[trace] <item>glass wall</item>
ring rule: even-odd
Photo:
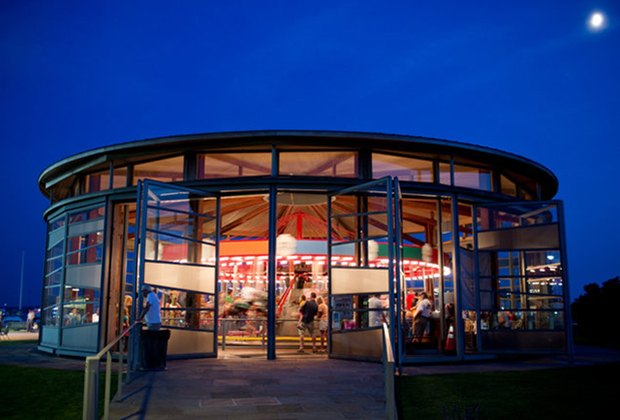
[[[285,175],[339,177],[349,178],[353,177],[357,177],[357,153],[353,152],[331,152],[327,151],[319,152],[305,152],[281,152],[279,155],[279,175]]]
[[[48,223],[47,245],[45,261],[45,270],[42,303],[42,327],[41,344],[58,345],[59,337],[59,321],[61,310],[61,293],[64,274],[64,267],[66,224],[65,217],[62,216],[52,220]]]
[[[103,251],[105,207],[100,206],[92,208],[69,213],[67,219],[67,237],[66,274],[62,302],[62,323],[63,329],[61,346],[66,349],[89,350],[97,349],[98,325],[100,318],[100,311]]]
[[[428,182],[433,182],[433,163],[432,161],[378,153],[372,153],[372,170],[373,178],[378,179],[387,176],[397,177],[401,181]]]
[[[197,179],[206,179],[257,176],[267,176],[271,175],[271,153],[256,152],[254,153],[224,153],[202,154],[198,155],[197,174]]]
[[[444,351],[449,327],[454,325],[455,304],[454,297],[454,286],[451,267],[452,260],[451,251],[452,230],[450,226],[451,214],[450,199],[441,200],[431,197],[404,197],[402,201],[403,270],[405,278],[403,325],[403,335],[406,339],[405,355]],[[429,313],[423,312],[423,292],[427,295],[431,308]]]
[[[139,180],[149,179],[164,182],[178,182],[184,180],[184,168],[183,163],[185,159],[181,156],[148,162],[135,165],[133,171],[133,185],[137,185]]]
[[[561,331],[565,329],[563,263],[560,249],[557,204],[533,203],[516,206],[500,205],[477,208],[478,271],[480,282],[480,327],[482,331],[533,331],[540,332]],[[563,339],[550,335],[548,341],[528,342],[524,345],[544,347],[564,346]],[[503,342],[494,339],[495,335],[489,333],[484,337],[488,348],[503,347]]]
[[[492,175],[490,170],[486,169],[454,164],[454,185],[456,186],[477,189],[487,191],[492,191]]]
[[[103,171],[95,173],[84,176],[84,193],[88,193],[106,190],[110,189],[110,171]]]
[[[252,349],[266,355],[268,327],[267,320],[268,315],[267,298],[268,285],[269,231],[269,195],[264,193],[227,197],[221,198],[221,232],[218,286],[219,298],[219,337],[223,350],[238,349]],[[279,277],[276,293],[283,293],[284,279]],[[280,322],[276,327],[281,328]]]

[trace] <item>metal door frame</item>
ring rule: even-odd
[[[135,268],[137,299],[134,300],[132,319],[135,319],[138,314],[138,308],[141,308],[143,304],[143,298],[140,291],[144,283],[146,256],[146,251],[145,242],[147,229],[145,221],[148,213],[149,203],[149,195],[152,186],[173,191],[190,194],[195,197],[216,199],[214,243],[213,241],[215,261],[213,264],[214,270],[214,287],[213,294],[214,298],[213,321],[213,353],[201,353],[201,355],[208,357],[217,357],[218,351],[218,295],[220,224],[221,215],[220,198],[218,194],[161,182],[153,180],[147,179],[138,181],[137,191],[136,210],[136,242],[135,247],[136,251]],[[138,349],[137,342],[137,334],[134,334],[134,349]],[[208,267],[211,264],[203,264]],[[196,241],[199,243],[205,243],[201,241]]]
[[[327,244],[328,277],[330,281],[328,285],[328,299],[330,306],[328,321],[328,355],[333,358],[332,339],[333,334],[332,327],[332,313],[334,309],[332,304],[332,248],[333,244],[332,237],[332,198],[341,195],[352,193],[358,193],[363,197],[373,193],[384,194],[386,202],[385,211],[387,218],[388,277],[389,319],[389,329],[391,337],[399,337],[392,340],[392,350],[397,356],[397,363],[399,367],[402,359],[402,345],[397,343],[402,343],[400,320],[401,304],[400,293],[402,277],[402,262],[401,206],[402,200],[398,179],[388,176],[383,178],[330,192],[327,196],[327,219],[328,223]],[[347,216],[361,217],[366,218],[370,213],[358,203],[357,211]],[[338,243],[359,243],[371,240],[367,235],[360,239],[359,231],[354,240]],[[363,260],[367,263],[369,255],[365,255]],[[378,185],[383,187],[377,190]]]

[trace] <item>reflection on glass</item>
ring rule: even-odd
[[[207,179],[237,177],[260,176],[266,176],[271,175],[271,153],[258,152],[256,153],[224,153],[202,154],[198,156],[198,179]]]
[[[473,188],[488,191],[492,191],[492,178],[491,171],[486,169],[471,167],[460,165],[454,165],[454,185],[460,187]]]
[[[279,175],[285,175],[341,177],[357,177],[357,154],[353,152],[306,152],[281,152],[279,156]]]
[[[399,180],[403,181],[426,182],[433,182],[433,162],[431,161],[377,153],[372,153],[372,166],[373,178],[377,179],[386,176],[398,177]]]
[[[135,165],[133,173],[133,184],[136,186],[139,180],[149,179],[164,182],[174,182],[183,181],[183,164],[184,160],[182,156],[174,157]]]

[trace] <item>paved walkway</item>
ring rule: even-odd
[[[300,419],[309,418],[323,420],[348,418],[363,419],[385,418],[384,387],[381,364],[326,359],[324,355],[291,355],[272,361],[227,351],[219,359],[178,360],[169,362],[166,371],[139,373],[124,389],[124,399],[112,403],[112,419],[176,419],[180,418],[221,419]],[[577,347],[573,365],[566,357],[545,357],[524,359],[482,361],[471,363],[405,367],[403,374],[408,375],[421,375],[492,371],[524,370],[615,362],[620,364],[620,352],[611,350]],[[36,351],[36,341],[22,343],[12,343],[0,346],[0,364],[16,364],[32,366],[84,370],[84,359],[56,357]],[[15,333],[9,339],[37,339],[35,334],[21,336]]]
[[[381,364],[310,358],[271,361],[250,359],[207,359],[168,362],[167,371],[142,373],[127,387],[125,400],[111,404],[112,419],[175,419],[182,418],[223,419],[377,419],[385,417],[384,385]]]

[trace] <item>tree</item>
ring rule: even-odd
[[[585,293],[578,297],[571,306],[573,318],[575,324],[574,333],[576,342],[620,348],[620,276],[602,283],[602,287],[595,283],[584,286]]]

